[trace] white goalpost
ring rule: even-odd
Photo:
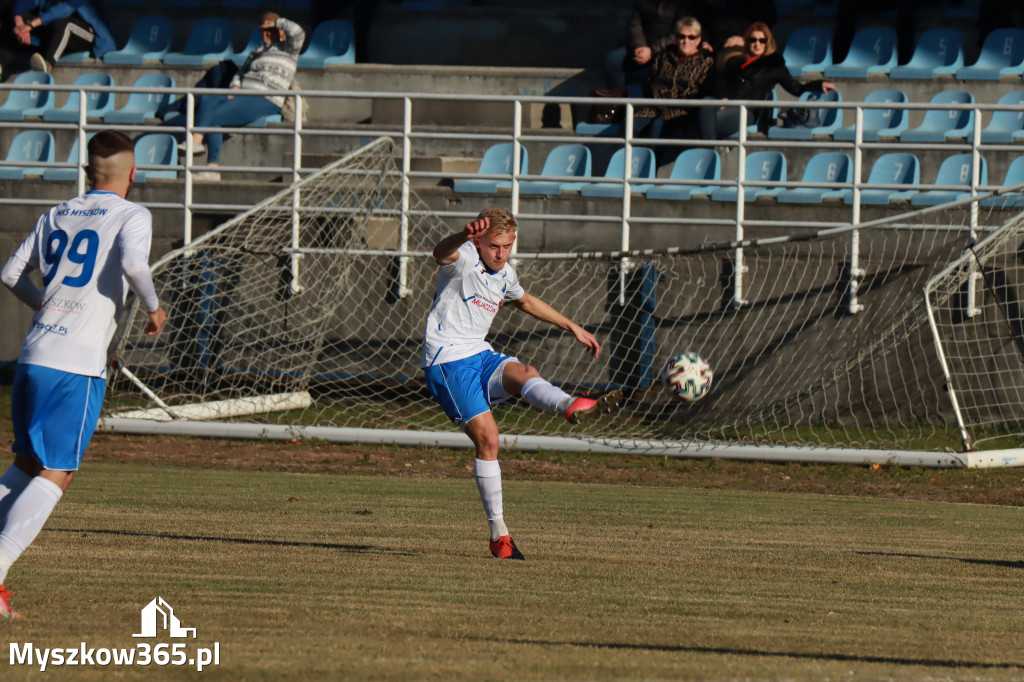
[[[521,313],[501,311],[491,332],[494,346],[538,366],[546,378],[574,393],[621,387],[627,399],[610,418],[582,429],[514,400],[495,411],[506,448],[798,461],[916,464],[931,466],[1000,466],[1024,464],[1024,453],[1016,449],[1024,432],[1024,304],[1018,304],[1021,215],[1007,221],[964,202],[848,228],[754,237],[741,244],[683,244],[657,251],[606,253],[518,253],[516,267],[527,288],[597,334],[604,347],[599,362],[578,351],[570,336]],[[418,362],[437,269],[429,253],[437,241],[459,227],[432,215],[413,193],[404,212],[401,177],[394,167],[392,142],[384,137],[339,160],[160,260],[152,269],[169,322],[158,338],[141,334],[143,311],[134,306],[122,327],[101,428],[114,431],[463,447],[470,441],[444,418],[425,391]],[[698,351],[714,366],[715,382],[705,399],[688,405],[673,398],[657,382],[667,357],[684,351]],[[742,257],[742,296],[737,295],[737,256]]]

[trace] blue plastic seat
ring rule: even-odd
[[[677,156],[668,179],[684,181],[720,181],[721,165],[720,156],[716,150],[709,148],[692,148],[684,151]],[[652,199],[688,200],[692,197],[709,195],[716,187],[712,185],[703,186],[697,185],[654,185],[646,193],[646,198]]]
[[[44,181],[77,181],[79,171],[77,167],[75,168],[48,168],[44,170],[42,177]],[[76,166],[80,163],[79,154],[79,138],[76,136],[66,160],[67,163],[76,164]],[[87,141],[96,133],[87,133],[86,137]]]
[[[906,185],[909,189],[863,189],[860,193],[860,203],[867,205],[885,205],[894,200],[907,200],[917,193],[916,186],[920,184],[920,162],[913,153],[888,153],[879,157],[872,166],[867,183],[871,185]],[[844,203],[852,204],[852,191],[844,197]]]
[[[6,100],[0,108],[0,121],[21,121],[27,116],[41,116],[48,110],[53,108],[53,91],[40,89],[38,90],[11,90]],[[10,82],[14,84],[25,85],[53,85],[53,80],[50,74],[39,71],[27,71],[19,74]]]
[[[5,160],[11,162],[53,162],[55,157],[54,152],[54,139],[50,131],[36,130],[26,130],[17,134],[12,141]],[[0,166],[0,179],[20,179],[30,176],[41,176],[45,169],[41,167]]]
[[[832,64],[832,52],[831,31],[823,27],[803,27],[795,30],[788,38],[783,53],[783,58],[791,73],[794,77],[799,78],[808,73],[819,73]]]
[[[355,63],[354,33],[352,24],[348,21],[342,20],[328,20],[320,23],[314,30],[305,51],[300,54],[298,61],[298,68],[314,68],[323,69],[329,64],[350,64]]]
[[[816,136],[831,135],[843,124],[843,112],[841,108],[815,109],[819,117],[820,125],[809,128],[770,126],[766,135],[771,139],[792,139],[809,140]],[[827,92],[803,92],[798,101],[842,102],[842,96],[838,90],[831,90]]]
[[[932,79],[935,75],[953,74],[964,65],[963,40],[961,32],[953,28],[937,28],[926,31],[920,38],[910,61],[906,65],[893,67],[888,74],[891,79]]]
[[[755,183],[759,181],[785,182],[787,178],[787,165],[785,156],[779,151],[757,151],[749,154],[746,159],[745,168],[746,183]],[[767,187],[748,184],[744,188],[744,202],[751,202],[762,196],[769,197],[776,196],[783,191],[783,187]],[[738,194],[738,187],[720,187],[713,190],[710,195],[711,200],[719,201],[736,202]]]
[[[1024,91],[1014,91],[1006,93],[1000,97],[997,103],[1001,105],[1015,106],[1013,110],[994,111],[988,124],[981,130],[981,137],[982,143],[996,144],[1013,142],[1024,138]],[[967,136],[968,141],[973,142],[974,138],[974,133],[972,129]]]
[[[908,113],[905,109],[894,107],[883,109],[864,109],[862,120],[862,140],[867,141],[876,141],[882,136],[897,136],[908,128]],[[870,92],[863,100],[867,103],[904,103],[908,102],[908,96],[904,91],[896,89],[883,89]],[[839,141],[851,141],[855,139],[855,123],[833,131],[833,139]]]
[[[622,137],[625,133],[625,123],[590,123],[582,120],[575,125],[575,133],[579,135],[594,136],[613,136]],[[647,127],[655,119],[649,118],[640,118],[634,117],[633,122],[634,135]],[[629,98],[640,98],[644,97],[642,85],[627,85]]]
[[[1016,192],[991,197],[980,202],[980,206],[991,207],[1019,208],[1024,207],[1024,190],[1017,190]],[[1013,160],[1007,169],[1002,185],[1004,187],[1009,187],[1024,184],[1024,156],[1020,156]]]
[[[541,176],[562,176],[589,177],[592,173],[592,156],[590,151],[586,146],[575,144],[556,146],[546,157]],[[520,183],[519,189],[520,195],[559,195],[561,191],[579,191],[583,186],[584,182],[554,181],[524,181]]]
[[[478,170],[478,174],[512,174],[513,143],[500,143],[491,146],[485,152]],[[455,192],[464,193],[496,193],[499,188],[511,188],[512,183],[511,179],[505,180],[476,178],[455,181],[453,188]],[[525,147],[521,147],[521,157],[520,174],[528,173],[528,155]]]
[[[103,62],[107,64],[119,64],[140,65],[149,60],[161,60],[169,51],[172,44],[173,34],[173,25],[170,19],[160,16],[149,16],[140,19],[135,22],[132,28],[127,42],[123,48],[109,52],[103,56]]]
[[[631,165],[630,180],[644,179],[653,179],[656,174],[656,163],[654,151],[648,147],[633,147]],[[599,182],[587,184],[581,189],[581,196],[588,197],[623,197],[623,184],[619,182]],[[604,175],[605,178],[624,178],[625,168],[625,148],[619,148],[613,154]],[[632,183],[629,191],[644,193],[653,186],[649,184],[638,184]]]
[[[856,33],[847,55],[842,62],[826,68],[824,74],[825,79],[838,78],[865,78],[870,74],[878,73],[886,74],[897,65],[896,32],[890,27],[870,27],[862,29]]]
[[[920,125],[903,131],[899,136],[901,142],[942,142],[952,138],[966,138],[973,128],[974,122],[974,111],[969,109],[927,109]],[[966,91],[942,91],[931,98],[930,104],[973,104],[975,100],[972,94]]]
[[[811,157],[806,165],[801,181],[807,183],[815,182],[828,183],[849,183],[852,179],[852,158],[845,152],[822,152]],[[801,187],[781,191],[776,198],[783,203],[821,204],[825,199],[840,199],[853,191],[851,189],[816,187]]]
[[[80,93],[71,91],[61,107],[44,112],[43,121],[66,122],[75,122],[79,120]],[[113,92],[90,91],[86,93],[86,116],[92,118],[97,118],[102,116],[113,109],[115,97]],[[74,85],[81,86],[115,86],[114,79],[109,73],[84,73],[74,80]]]
[[[164,55],[163,60],[164,65],[183,66],[200,66],[207,62],[218,62],[226,59],[230,59],[233,55],[232,38],[232,25],[229,19],[221,17],[204,17],[196,22],[189,35],[185,48],[180,52],[169,52]]]
[[[998,80],[1004,75],[1024,76],[1024,29],[1016,28],[1000,28],[991,32],[985,39],[977,60],[974,64],[960,68],[955,73],[955,78],[965,80]]]
[[[127,101],[123,107],[110,111],[103,115],[103,122],[108,123],[143,123],[150,118],[155,118],[157,109],[171,101],[173,93],[153,93],[133,92],[129,96]],[[135,88],[145,88],[162,87],[173,88],[175,84],[173,79],[170,75],[153,73],[140,76],[134,83]]]
[[[944,159],[939,168],[934,185],[958,185],[964,187],[964,190],[931,190],[919,192],[911,198],[911,206],[933,206],[958,200],[971,196],[970,190],[972,179],[973,164],[972,153],[962,153],[953,155]],[[987,165],[984,157],[979,157],[980,161],[978,186],[987,185]]]
[[[178,162],[178,156],[177,141],[173,135],[165,133],[151,133],[142,136],[135,141],[135,161],[137,166],[155,165],[160,166],[176,166]],[[141,183],[153,178],[162,178],[173,179],[177,177],[177,169],[145,169],[139,168],[136,172],[135,181]]]

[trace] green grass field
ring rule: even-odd
[[[1024,679],[1024,564],[1021,547],[1022,512],[1018,507],[791,493],[505,479],[506,516],[527,562],[498,562],[487,555],[485,526],[472,477],[432,478],[239,471],[91,462],[6,582],[26,620],[0,622],[3,679],[38,679],[27,665],[9,666],[10,642],[42,648],[130,648],[142,643],[188,642],[188,651],[219,644],[220,663],[200,673],[212,679],[541,679]],[[201,674],[188,667],[49,667],[46,679],[193,679]],[[157,595],[167,600],[184,626],[198,628],[195,640],[140,640],[140,609]]]

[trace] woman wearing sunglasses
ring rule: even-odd
[[[764,100],[777,84],[793,95],[811,91],[827,91],[837,89],[830,81],[818,80],[802,83],[792,77],[780,53],[776,52],[776,43],[768,26],[761,22],[755,22],[748,27],[742,38],[743,49],[726,58],[715,88],[717,97],[722,99],[743,100]],[[722,139],[735,134],[739,129],[740,108],[736,107],[702,107],[700,111],[700,126],[702,139]],[[748,123],[768,124],[769,108],[748,110]]]

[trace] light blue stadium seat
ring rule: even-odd
[[[908,127],[908,111],[903,109],[895,107],[883,109],[864,109],[862,120],[862,135],[864,141],[876,141],[883,136],[892,137],[897,136]],[[908,102],[908,96],[904,91],[896,89],[883,89],[870,92],[863,100],[867,103],[904,103]],[[833,139],[839,141],[851,141],[855,139],[855,123],[836,130],[833,134]]]
[[[1024,139],[1024,91],[1014,91],[1006,93],[1000,97],[997,103],[1001,105],[1015,106],[1013,110],[994,111],[988,124],[981,130],[981,139],[983,143],[993,144],[1010,143]],[[974,138],[973,128],[967,135],[967,141],[973,142]]]
[[[165,133],[150,133],[142,136],[135,141],[135,160],[137,166],[155,165],[160,166],[175,166],[178,162],[178,156],[177,141],[173,135]],[[141,183],[153,178],[162,178],[173,179],[177,177],[177,169],[145,169],[139,168],[136,172],[135,181]]]
[[[745,169],[746,183],[755,183],[759,181],[782,182],[787,181],[787,165],[785,156],[779,151],[757,151],[749,154],[746,159]],[[783,187],[767,187],[748,184],[744,188],[744,202],[751,202],[762,196],[773,197],[784,191]],[[719,187],[712,191],[710,196],[712,200],[719,201],[736,202],[738,191],[737,187]]]
[[[917,193],[916,186],[920,184],[920,162],[913,153],[888,153],[879,157],[872,166],[867,183],[875,185],[907,185],[908,189],[863,189],[860,193],[860,203],[867,205],[885,205],[894,200],[907,200]],[[844,197],[844,203],[852,204],[852,191]]]
[[[927,109],[920,125],[914,128],[910,128],[900,133],[899,138],[901,142],[942,142],[951,138],[966,138],[973,128],[974,122],[974,111],[967,109],[956,109]],[[975,100],[972,94],[966,91],[943,91],[931,97],[930,104],[973,104]]]
[[[633,180],[654,178],[656,174],[656,163],[654,151],[648,147],[632,147],[631,169],[629,179]],[[623,184],[611,182],[587,183],[580,191],[582,197],[623,197]],[[625,148],[619,148],[613,154],[604,175],[605,178],[623,178],[625,170]],[[631,184],[630,191],[643,193],[649,190],[653,185],[640,183],[642,184]]]
[[[849,183],[852,179],[852,158],[845,152],[824,152],[814,155],[809,159],[804,171],[801,182],[809,183],[813,182],[832,183]],[[784,203],[809,203],[819,204],[828,199],[840,199],[853,191],[849,189],[814,187],[801,187],[781,191],[777,197],[778,201]]]
[[[556,147],[550,151],[546,158],[541,172],[541,176],[563,176],[588,177],[592,175],[592,156],[590,151],[586,146],[575,144],[569,144]],[[520,183],[519,189],[520,195],[558,195],[563,191],[578,191],[583,187],[584,182],[556,181],[524,181]]]
[[[720,181],[721,165],[720,156],[716,150],[709,148],[695,148],[685,150],[676,157],[668,179],[686,181]],[[703,186],[697,185],[654,185],[646,193],[646,198],[652,199],[688,200],[692,197],[709,195],[716,187],[712,185]]]
[[[870,74],[878,73],[886,74],[897,65],[896,32],[890,27],[870,27],[859,30],[855,35],[846,57],[841,63],[825,68],[824,75],[825,79],[840,78],[865,78]]]
[[[348,64],[355,63],[355,51],[353,26],[350,22],[343,20],[328,20],[320,23],[314,30],[305,51],[300,54],[298,61],[298,68],[314,68],[323,69],[328,64]]]
[[[77,181],[78,177],[78,167],[74,168],[49,168],[44,171],[42,177],[46,181]],[[77,135],[67,156],[66,162],[78,165],[80,163],[79,154],[79,140]],[[87,141],[96,133],[87,133],[86,137]]]
[[[788,38],[783,53],[783,58],[791,73],[794,77],[799,78],[808,73],[819,73],[832,64],[832,51],[831,32],[828,28],[820,27],[803,27],[795,30]]]
[[[173,25],[170,19],[162,16],[148,16],[137,20],[132,27],[127,43],[123,48],[109,52],[103,56],[103,62],[107,64],[121,64],[140,65],[149,60],[160,60],[169,52],[173,37]]]
[[[48,110],[53,108],[53,92],[48,90],[11,90],[4,104],[0,108],[0,121],[21,121],[27,116],[41,116]],[[50,74],[39,71],[26,71],[15,76],[11,83],[22,85],[53,85],[53,79]]]
[[[964,65],[963,40],[961,32],[954,28],[937,28],[926,31],[920,38],[910,61],[906,65],[893,67],[888,74],[891,79],[932,79],[935,75],[953,74]]]
[[[159,107],[170,102],[173,97],[172,93],[150,93],[134,92],[129,95],[124,107],[110,111],[103,115],[104,123],[144,123],[147,119],[156,117],[156,112]],[[135,88],[145,88],[162,87],[171,88],[175,86],[174,80],[170,75],[154,73],[141,76],[134,83]]]
[[[251,52],[262,45],[262,34],[261,29],[257,26],[251,31],[249,40],[240,52],[235,53],[230,59],[240,66],[245,62]]]
[[[55,159],[53,135],[48,131],[38,130],[25,130],[15,136],[7,153],[6,162],[53,162]],[[30,176],[40,176],[44,171],[43,167],[5,166],[0,168],[0,179],[20,179]]]
[[[512,174],[513,143],[500,143],[491,146],[485,152],[478,170],[478,174]],[[457,193],[496,193],[499,188],[511,188],[512,183],[511,179],[505,180],[476,178],[455,181],[453,189]],[[521,147],[521,155],[520,174],[528,173],[528,155],[525,147]]]
[[[61,107],[44,112],[43,121],[66,122],[78,122],[79,114],[80,96],[78,92],[71,91]],[[113,109],[115,97],[113,92],[90,91],[86,93],[86,116],[92,118],[101,117]],[[84,73],[74,80],[74,85],[83,86],[115,86],[114,79],[109,73]]]
[[[594,136],[615,136],[622,137],[625,133],[625,123],[592,123],[581,121],[575,125],[575,133],[579,135]],[[649,118],[633,118],[633,129],[635,134],[647,127],[655,119]],[[643,87],[638,85],[627,85],[629,98],[643,98]]]
[[[963,80],[998,80],[1004,75],[1024,76],[1024,29],[1016,28],[1001,28],[993,31],[985,38],[977,60],[974,64],[958,69],[955,73],[955,78]]]
[[[282,116],[279,112],[275,114],[268,114],[253,120],[246,124],[245,127],[254,127],[265,128],[271,123],[279,123],[283,121]]]
[[[957,185],[964,186],[965,190],[936,190],[920,191],[911,198],[911,206],[932,206],[954,201],[971,196],[970,188],[972,180],[973,162],[971,153],[962,153],[953,155],[944,159],[939,168],[934,185]],[[980,157],[978,185],[988,185],[987,174],[987,165],[984,157]]]
[[[58,63],[63,65],[72,64],[83,64],[88,59],[93,57],[91,51],[86,51],[84,52],[78,52],[64,53],[57,61]]]
[[[205,17],[197,20],[190,33],[185,48],[180,52],[169,52],[162,57],[164,65],[181,66],[200,66],[207,62],[217,62],[233,57],[232,36],[232,25],[229,19],[221,17]]]
[[[768,127],[767,136],[771,139],[790,139],[809,140],[816,136],[832,135],[843,123],[843,110],[838,108],[830,109],[817,109],[820,125],[808,128],[774,126]],[[798,101],[842,102],[842,96],[838,90],[831,90],[827,92],[803,92]]]
[[[1024,207],[1024,189],[1003,195],[999,195],[980,201],[981,206],[990,207],[996,207],[1019,208]],[[1019,156],[1012,161],[1007,169],[1002,185],[1004,187],[1009,187],[1024,184],[1024,156]]]

